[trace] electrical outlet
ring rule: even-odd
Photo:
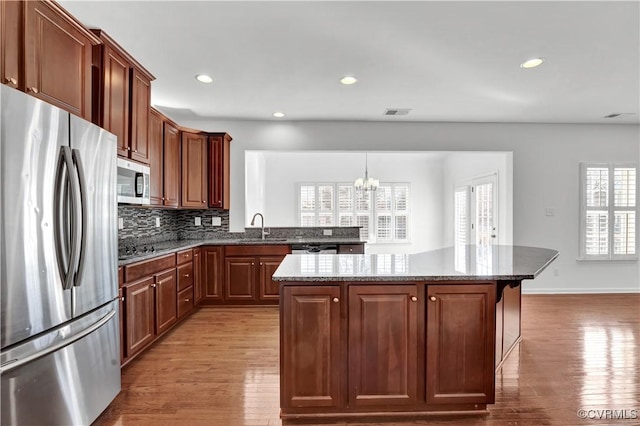
[[[195,226],[200,226],[202,225],[201,218],[202,217],[195,217]]]
[[[155,225],[156,227],[160,227],[160,219],[161,218],[157,217],[155,219]]]
[[[332,236],[332,230],[330,229],[324,229],[323,231],[323,235],[326,236]]]
[[[221,226],[221,218],[219,217],[214,217],[216,216],[212,217],[212,226]]]
[[[122,218],[118,218],[118,229],[121,230],[124,228],[124,219]]]

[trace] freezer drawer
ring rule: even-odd
[[[1,425],[90,425],[120,392],[120,358],[118,340],[119,330],[118,302],[113,302],[65,327],[2,354],[1,399]],[[46,355],[37,357],[49,348],[62,347]],[[65,346],[67,342],[90,330],[94,330]]]

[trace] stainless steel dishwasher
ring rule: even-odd
[[[338,245],[334,244],[307,243],[309,244],[294,244],[291,246],[292,254],[337,254],[337,246]]]

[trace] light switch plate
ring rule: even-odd
[[[555,213],[553,208],[546,208],[545,211],[546,216],[554,216]]]
[[[201,217],[195,217],[195,226],[201,226],[202,224]]]
[[[155,225],[156,227],[160,227],[160,219],[161,218],[157,217],[155,219]]]
[[[221,218],[219,217],[214,217],[216,216],[212,217],[212,226],[221,226]]]
[[[323,235],[326,236],[332,236],[332,230],[330,229],[324,229],[323,231]]]
[[[118,218],[118,229],[121,230],[124,228],[124,219],[122,218]]]

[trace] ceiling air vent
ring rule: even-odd
[[[408,115],[408,114],[411,110],[412,109],[404,108],[389,108],[384,111],[384,115],[389,116],[397,116]]]

